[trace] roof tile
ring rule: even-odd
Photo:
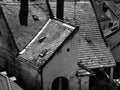
[[[71,19],[75,17],[71,17],[65,21],[67,21],[73,23],[73,24],[78,26],[78,25],[80,26],[79,31],[80,35],[80,39],[78,45],[79,46],[78,49],[78,58],[81,62],[81,64],[83,64],[89,68],[93,68],[106,67],[114,66],[115,64],[114,58],[113,57],[108,47],[106,47],[105,43],[102,37],[95,14],[91,4],[89,3],[91,2],[87,3],[83,3],[77,2],[76,7],[76,12],[75,16],[77,21],[77,23],[74,23],[70,20],[74,20],[75,19]],[[66,17],[71,14],[74,14],[68,11],[70,10],[67,11],[68,5],[71,5],[69,4],[67,5],[65,5],[65,11],[66,9],[65,16]],[[71,9],[72,11],[72,8]]]

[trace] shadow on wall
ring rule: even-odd
[[[23,58],[19,57],[17,59],[16,57],[15,64],[15,73],[14,73],[17,79],[17,82],[16,83],[21,86],[24,90],[43,90],[41,89],[42,87],[42,73],[38,71],[39,70],[35,68],[26,62],[25,61]]]

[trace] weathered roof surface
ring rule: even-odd
[[[83,2],[77,2],[76,7],[76,13],[74,13],[74,6],[73,8],[74,3],[72,2],[65,2],[65,11],[64,13],[65,21],[70,22],[78,26],[78,25],[80,26],[79,31],[80,37],[79,41],[78,45],[79,43],[78,52],[78,59],[81,63],[82,64],[88,67],[88,68],[92,68],[107,67],[114,66],[115,64],[114,58],[113,57],[109,49],[110,48],[107,48],[105,44],[101,34],[100,31],[96,18],[96,17],[90,2],[89,1],[85,2],[87,1]],[[55,7],[54,5],[53,3],[53,7]],[[75,18],[74,20],[74,16],[75,14]],[[73,21],[76,20],[76,22]],[[55,10],[54,8],[53,10]]]
[[[91,0],[91,1],[94,6],[96,14],[98,18],[99,23],[100,22],[109,21],[111,20],[103,11],[99,4],[99,2],[98,4],[95,0]]]
[[[45,2],[42,2],[36,5],[32,4],[29,5],[28,26],[29,27],[23,26],[21,26],[19,22],[19,14],[20,4],[16,3],[12,4],[8,4],[2,5],[3,10],[8,23],[12,33],[14,37],[16,43],[20,51],[23,50],[23,49],[39,31],[44,25],[47,21],[49,17],[49,13]],[[38,21],[34,21],[33,16],[35,16],[39,19]]]
[[[5,56],[4,52],[10,52],[11,55],[15,55],[18,54],[18,50],[16,45],[13,39],[12,35],[10,31],[10,29],[7,22],[6,21],[5,17],[4,16],[3,10],[2,9],[0,5],[0,56]]]
[[[86,21],[80,24],[80,33],[81,39],[79,45],[80,45],[79,48],[79,59],[81,62],[82,63],[90,68],[95,68],[100,67],[104,66],[102,67],[107,67],[115,65],[115,62],[113,57],[109,49],[110,48],[107,48],[100,32],[100,28],[99,28],[95,14],[91,5],[92,4],[87,4],[85,7],[83,3],[84,8],[86,8],[85,10],[83,9],[85,13],[86,11],[89,12],[85,14],[84,17],[86,17]],[[89,15],[91,16],[86,16]],[[90,9],[87,9],[88,8]],[[88,11],[89,10],[91,11]]]
[[[114,58],[116,62],[120,62],[120,54],[119,56],[120,52],[120,36],[119,38],[120,34],[120,31],[116,33],[108,38],[106,38],[106,40],[110,48]]]
[[[8,77],[1,74],[0,75],[0,90],[24,90],[21,88],[15,83],[8,78]]]
[[[120,18],[120,10],[115,4],[113,1],[104,1],[105,4],[106,2],[106,4],[115,15],[119,18]]]
[[[110,48],[107,48],[100,32],[100,28],[99,28],[95,14],[91,5],[92,4],[87,4],[86,7],[83,3],[84,8],[86,8],[85,10],[83,9],[85,13],[86,11],[89,13],[84,14],[84,17],[86,17],[86,21],[84,21],[84,22],[80,24],[80,31],[79,29],[81,38],[79,45],[79,59],[81,62],[82,63],[90,68],[95,68],[100,67],[104,66],[102,67],[107,67],[115,65],[115,62],[113,57],[109,49]],[[89,15],[91,16],[86,16]],[[90,9],[87,9],[88,8]],[[91,11],[88,11],[89,10]]]
[[[118,8],[120,11],[120,4],[115,4]]]
[[[20,52],[20,56],[27,60],[36,66],[40,67],[41,66],[49,59],[56,50],[64,41],[75,29],[76,28],[72,26],[57,20],[53,19],[49,19],[47,23],[44,26],[34,38],[26,47],[23,51]]]
[[[0,89],[5,90],[9,90],[9,88],[5,77],[3,77],[0,73]]]
[[[47,60],[64,41],[70,34],[75,29],[70,29],[69,27],[65,26],[59,21],[54,20],[50,20],[46,23],[48,23],[45,28],[42,29],[47,20],[47,17],[41,18],[39,23],[32,20],[31,15],[29,15],[31,19],[29,20],[31,20],[28,28],[26,27],[21,27],[18,23],[18,18],[14,19],[14,14],[11,13],[10,12],[8,9],[5,9],[6,7],[3,9],[6,10],[6,16],[7,17],[9,21],[8,20],[9,24],[11,20],[15,25],[10,24],[12,25],[11,26],[13,34],[16,34],[13,36],[16,36],[16,42],[20,49],[21,51],[27,44],[27,48],[22,51],[20,56],[24,58],[35,65],[44,64]],[[115,65],[115,62],[110,52],[109,48],[106,47],[101,34],[100,31],[96,18],[95,14],[89,1],[80,1],[76,3],[76,9],[74,12],[74,3],[72,2],[65,2],[64,17],[66,22],[68,22],[78,26],[80,26],[79,31],[80,36],[78,46],[79,44],[78,51],[78,59],[81,63],[89,68],[109,67]],[[40,40],[36,39],[33,39],[37,33],[40,31],[40,35],[38,35],[38,36]],[[52,7],[55,7],[54,4],[55,6],[54,2],[51,2]],[[44,12],[39,12],[41,13],[39,15],[43,14],[43,16],[46,15]],[[31,42],[30,42],[33,38],[32,44]],[[55,8],[52,10],[56,10]],[[8,12],[11,14],[7,14]],[[15,17],[19,17],[17,16],[15,15]],[[17,9],[14,11],[16,12]],[[11,5],[12,8],[11,11],[13,8]],[[15,29],[18,28],[18,30]],[[31,34],[34,33],[34,35]],[[17,7],[18,9],[18,6],[16,6]],[[52,32],[54,31],[55,33]],[[53,40],[52,42],[50,41]],[[8,17],[9,15],[9,19]],[[56,36],[57,34],[57,38]]]

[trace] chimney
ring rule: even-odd
[[[64,0],[57,0],[57,7],[56,14],[57,18],[63,20],[64,18]]]

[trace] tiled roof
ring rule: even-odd
[[[2,53],[6,52],[4,53],[9,52],[10,52],[10,54],[14,55],[18,54],[18,50],[13,39],[12,34],[11,35],[10,29],[7,23],[2,10],[1,5],[0,8],[0,53],[1,51],[0,56],[5,55]]]
[[[7,78],[4,76],[0,74],[0,87],[4,90],[10,90],[8,84]],[[11,88],[11,87],[10,86],[10,88]]]
[[[115,4],[118,8],[120,11],[120,4]]]
[[[14,39],[20,51],[30,42],[33,37],[34,39],[34,37],[44,25],[47,21],[49,17],[49,13],[47,7],[46,8],[46,3],[42,2],[43,3],[39,3],[39,5],[37,4],[36,6],[32,4],[29,5],[28,26],[29,27],[23,26],[21,26],[19,22],[19,14],[20,4],[14,3],[16,4],[8,4],[2,5],[3,10],[8,23],[12,33],[14,37]],[[34,21],[33,16],[35,16],[39,19],[38,21]]]
[[[65,5],[65,11],[64,13],[65,21],[70,22],[78,26],[79,24],[79,31],[80,37],[78,45],[79,45],[78,50],[78,61],[82,62],[80,63],[82,64],[88,67],[88,68],[92,68],[107,67],[114,66],[115,64],[114,58],[113,57],[109,49],[110,48],[107,48],[101,34],[96,17],[92,7],[91,3],[87,1],[88,2],[80,3],[82,2],[77,2],[76,7],[76,13],[74,13],[74,8],[71,6],[74,5],[73,2],[66,2]],[[76,22],[74,23],[74,16],[75,14],[75,18]]]
[[[34,38],[26,47],[23,51],[20,52],[20,56],[25,59],[29,61],[27,62],[30,62],[36,66],[39,67],[45,64],[47,60],[51,57],[53,53],[55,53],[56,50],[64,41],[75,29],[76,28],[72,26],[57,20],[53,19],[49,19],[47,23],[44,26]]]
[[[120,18],[120,10],[115,4],[113,1],[104,1],[105,4],[106,2],[106,4],[115,15],[119,18]]]
[[[98,27],[97,22],[96,24],[93,20],[94,24],[93,22],[90,27],[89,24],[82,24],[82,26],[80,30],[81,34],[80,32],[80,36],[83,36],[81,37],[80,37],[80,41],[78,51],[79,56],[78,58],[81,62],[81,63],[90,68],[106,67],[112,66],[116,64],[115,63],[114,60],[110,52],[109,48],[106,47],[104,42],[100,33],[99,28],[95,28]],[[86,27],[87,26],[89,27]]]
[[[96,14],[98,18],[99,23],[100,22],[109,21],[112,20],[104,13],[102,9],[99,5],[95,0],[91,0],[91,1],[94,6]]]
[[[87,9],[84,10],[87,10],[88,13],[85,14],[84,16],[86,17],[86,21],[80,24],[80,30],[79,28],[80,36],[81,36],[80,39],[81,39],[79,45],[78,51],[79,55],[78,59],[82,62],[81,63],[90,68],[106,67],[109,67],[115,65],[115,62],[113,57],[109,49],[110,48],[107,48],[100,32],[100,28],[99,28],[97,20],[91,4],[87,4],[87,5],[83,7]],[[89,7],[89,9],[91,12],[88,11],[87,7],[88,9]],[[87,16],[87,14],[89,15],[91,16]],[[86,11],[83,11],[85,12],[86,12]],[[90,14],[89,13],[92,13]]]
[[[0,89],[5,90],[24,90],[17,85],[17,84],[10,80],[7,76],[0,74]]]
[[[97,20],[91,4],[87,4],[87,5],[83,7],[87,9],[84,10],[87,10],[89,13],[87,13],[84,16],[86,17],[86,21],[80,24],[80,30],[79,28],[80,35],[80,39],[78,51],[79,55],[78,59],[82,62],[81,63],[90,68],[106,67],[109,67],[115,65],[115,62],[113,57],[109,49],[110,48],[107,48],[100,32],[100,28],[99,28]],[[89,9],[91,12],[88,11],[87,7],[88,9],[89,7]],[[87,16],[87,14],[89,14],[90,16]],[[86,11],[83,11],[85,12],[86,12]]]
[[[74,6],[73,8],[74,3],[72,2],[65,2],[65,10],[64,14],[65,22],[68,22],[75,25],[79,26],[79,35],[80,33],[79,41],[78,46],[79,44],[78,51],[78,61],[89,68],[109,67],[115,65],[115,62],[109,48],[107,48],[102,37],[96,18],[96,17],[90,2],[88,1],[82,2],[82,4],[79,0],[76,5],[76,9],[74,12]],[[34,26],[33,27],[35,28],[31,28],[21,29],[19,30],[25,33],[21,34],[20,33],[16,33],[20,36],[16,39],[17,44],[22,50],[24,46],[25,48],[25,45],[28,45],[27,48],[22,51],[20,56],[24,58],[28,61],[34,64],[39,66],[40,63],[44,64],[45,62],[55,51],[64,41],[70,34],[73,30],[66,26],[64,28],[60,21],[52,20],[48,21],[48,25],[43,29],[42,28],[41,25],[43,26],[44,24],[43,25],[44,20],[42,23],[39,23],[43,20],[42,18],[38,24],[36,24],[40,27]],[[36,39],[33,39],[38,32],[39,30],[40,32],[41,32],[39,36],[38,36],[40,40]],[[30,32],[36,32],[35,33],[33,36]],[[25,34],[27,34],[23,36],[23,39],[20,35]],[[35,40],[35,42],[30,42],[32,39]],[[50,4],[54,7],[55,4],[52,5],[53,2]],[[52,39],[54,41],[50,43],[49,43]],[[25,40],[25,38],[30,38],[27,40]],[[21,46],[18,44],[20,44],[24,44]],[[17,32],[19,31],[15,29],[14,29]],[[51,32],[54,31],[57,33],[55,33]],[[13,30],[13,34],[16,34],[14,32]],[[30,31],[28,34],[28,32],[29,29]],[[48,31],[49,29],[50,31],[49,33]],[[43,31],[40,31],[42,29],[43,30]],[[52,36],[49,38],[47,37]],[[32,22],[31,26],[33,24]],[[58,35],[58,37],[55,36]],[[15,19],[10,19],[13,20]],[[45,21],[47,20],[46,18]],[[18,26],[20,27],[19,24]],[[33,31],[36,30],[38,31]],[[65,25],[67,25],[66,23]],[[14,26],[13,28],[15,28]],[[61,32],[61,36],[60,34]],[[38,29],[35,29],[36,28]],[[57,29],[57,32],[56,31]],[[50,33],[50,36],[49,34]],[[31,37],[32,35],[32,38]],[[19,38],[20,37],[22,38]],[[19,40],[20,39],[22,40]],[[24,43],[23,42],[24,40]],[[29,42],[31,43],[28,43]]]

